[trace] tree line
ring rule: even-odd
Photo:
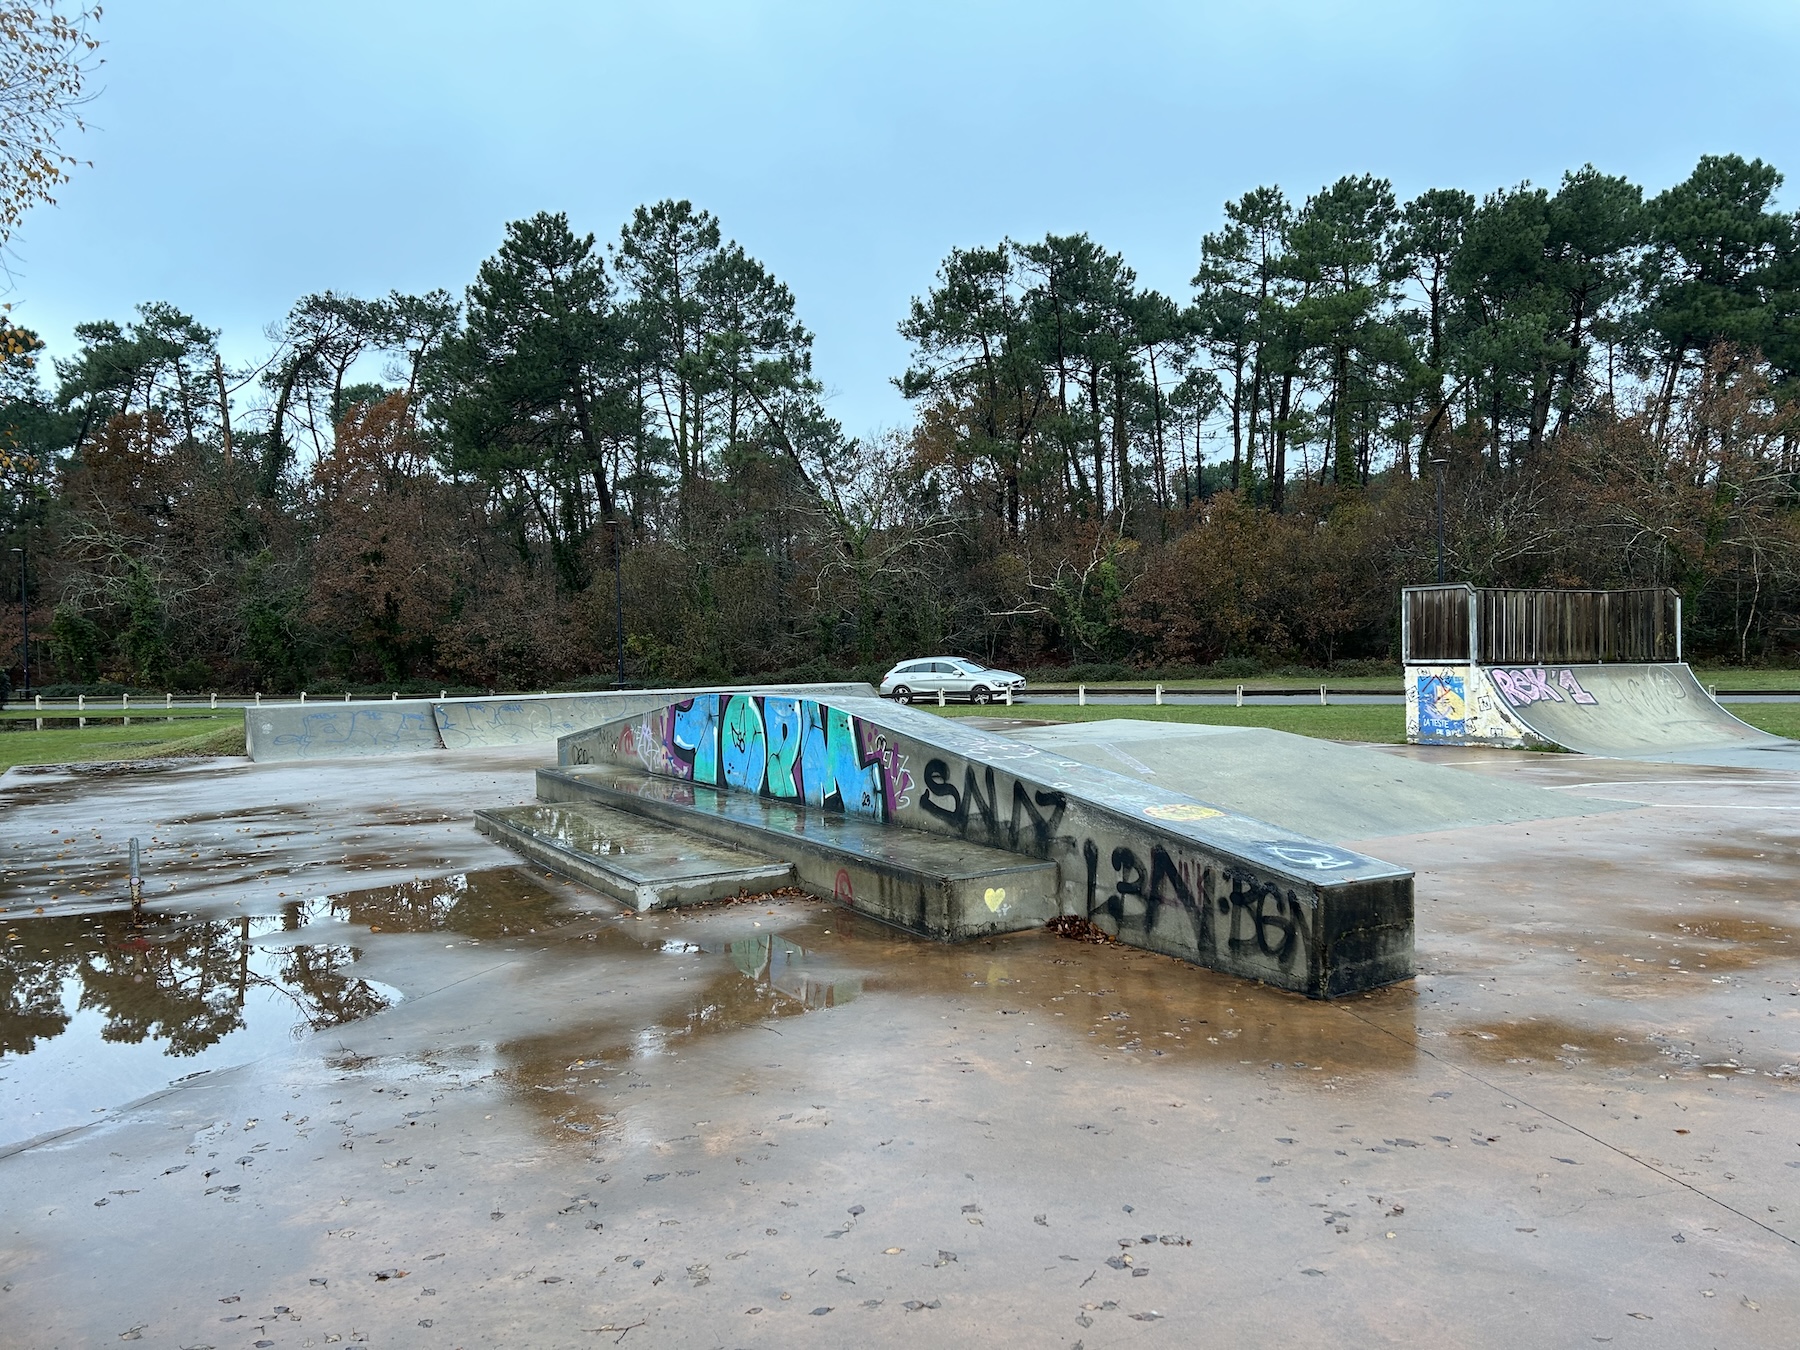
[[[1348,176],[1299,201],[1265,186],[1227,203],[1181,296],[1143,286],[1123,257],[1083,234],[954,248],[899,322],[912,354],[894,380],[915,411],[909,426],[873,437],[849,437],[828,412],[794,294],[704,211],[677,200],[638,208],[606,245],[553,212],[512,223],[462,294],[306,295],[274,324],[254,365],[226,361],[215,329],[162,301],[77,327],[75,352],[46,363],[36,334],[13,327],[0,354],[0,500],[15,633],[22,557],[33,608],[34,681],[166,688],[519,687],[611,679],[621,636],[629,681],[833,675],[936,649],[1032,666],[1080,663],[1172,668],[1393,659],[1399,586],[1435,576],[1436,491],[1444,487],[1447,575],[1483,585],[1674,585],[1687,601],[1690,651],[1742,661],[1782,659],[1796,641],[1800,225],[1774,202],[1782,179],[1770,165],[1725,154],[1658,194],[1584,166],[1552,189],[1430,190],[1403,202],[1385,179]]]

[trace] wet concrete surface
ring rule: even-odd
[[[29,855],[7,880],[0,1060],[0,1344],[25,1346],[594,1345],[1516,1345],[1791,1346],[1800,1301],[1800,783],[1776,774],[1441,750],[1430,759],[1524,784],[1631,803],[1617,812],[1360,841],[1358,847],[1418,870],[1418,979],[1369,996],[1318,1004],[1142,952],[1031,933],[955,947],[916,940],[816,900],[791,897],[639,916],[510,861],[446,814],[529,797],[528,768],[394,761],[265,769],[100,775],[32,801],[0,779],[0,852]],[[164,844],[154,875],[176,886],[164,920],[33,911],[90,846],[154,827]],[[60,1077],[89,1124],[40,1139],[5,1092]],[[175,1037],[204,1038],[243,988],[244,1028],[218,1036],[198,1077]],[[18,990],[61,990],[48,1022]],[[134,1057],[98,1074],[80,1067],[110,1047]]]
[[[439,767],[439,756],[406,756],[379,767],[335,761],[321,773],[301,766],[252,764],[244,759],[11,768],[0,777],[0,919],[113,907],[126,897],[128,840],[140,837],[146,901],[194,905],[223,900],[252,912],[284,900],[505,863],[513,856],[471,830],[468,817],[478,807],[529,799],[542,752],[458,754]]]

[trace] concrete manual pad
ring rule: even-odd
[[[1332,843],[1618,810],[1621,803],[1482,778],[1445,764],[1399,758],[1374,748],[1332,742],[1263,728],[1178,724],[1145,720],[1113,720],[1008,729],[1007,735],[1074,759],[1197,797]]]
[[[715,790],[607,766],[541,769],[537,775],[539,799],[550,802],[602,803],[678,829],[790,862],[801,885],[874,917],[930,937],[953,940],[1040,927],[1057,913],[1057,864],[977,845],[880,824],[840,812]]]
[[[954,947],[918,939],[818,900],[782,900],[637,915],[513,861],[457,817],[465,851],[418,802],[523,799],[528,772],[487,787],[454,758],[285,766],[278,777],[200,766],[0,785],[0,859],[31,858],[7,883],[26,906],[83,859],[53,841],[154,822],[171,832],[157,874],[196,902],[135,934],[124,914],[77,936],[72,915],[16,916],[0,930],[0,1341],[22,1347],[575,1347],[1254,1346],[1790,1350],[1800,1301],[1800,801],[1792,777],[1546,755],[1440,750],[1430,759],[1559,793],[1627,793],[1632,809],[1386,838],[1382,850],[1418,874],[1418,978],[1355,998],[1316,1002],[1140,950],[1025,933]],[[174,1044],[232,1016],[247,965],[251,1010],[286,1017],[232,1057],[230,1036],[198,1055]],[[325,904],[263,871],[331,857]],[[344,993],[362,983],[390,993],[386,1009],[361,1017]],[[351,830],[382,856],[360,873],[338,860]],[[400,803],[418,823],[367,825],[379,801]],[[232,936],[185,949],[182,936],[202,923]],[[21,1105],[57,1100],[54,1127]]]
[[[567,804],[536,804],[475,812],[477,827],[533,860],[640,910],[712,901],[741,893],[765,891],[792,884],[792,864],[730,847],[605,807]]]

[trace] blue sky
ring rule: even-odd
[[[1658,189],[1685,176],[1700,153],[1734,151],[1800,174],[1800,5],[1745,0],[1365,3],[1057,3],[457,3],[111,0],[99,30],[107,45],[90,132],[71,148],[88,160],[54,206],[35,210],[14,243],[14,313],[64,353],[75,321],[126,316],[138,300],[166,299],[222,331],[228,357],[255,359],[264,327],[306,291],[462,290],[511,219],[552,208],[608,241],[635,205],[669,196],[691,198],[794,289],[834,411],[854,435],[905,422],[908,408],[889,383],[907,359],[894,327],[950,247],[1082,230],[1124,255],[1145,283],[1185,297],[1202,235],[1217,225],[1221,201],[1269,181],[1300,197],[1346,172],[1386,174],[1403,197],[1434,185],[1483,191],[1591,163]]]

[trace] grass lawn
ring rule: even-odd
[[[245,755],[243,715],[235,712],[182,718],[178,721],[106,725],[38,731],[0,731],[0,772],[11,766],[123,760],[170,756]]]
[[[1365,705],[1278,707],[1150,706],[1108,707],[1033,702],[1008,709],[1002,706],[948,705],[941,709],[929,704],[917,705],[921,710],[939,715],[1004,717],[1063,722],[1094,721],[1122,718],[1192,724],[1261,727],[1332,740],[1403,743],[1405,739],[1405,708],[1401,705]]]
[[[1397,668],[1391,675],[1323,676],[1317,674],[1289,676],[1264,675],[1239,679],[1163,680],[1165,691],[1210,692],[1233,692],[1240,683],[1248,694],[1271,689],[1311,689],[1324,682],[1333,692],[1398,694],[1404,692],[1403,675]],[[1800,690],[1800,669],[1705,668],[1695,667],[1694,674],[1702,686],[1748,692]],[[1148,674],[1138,681],[1086,683],[1089,690],[1100,693],[1115,687],[1142,688],[1157,683],[1155,676]],[[1044,677],[1035,683],[1059,688],[1077,683],[1059,678]]]
[[[1695,678],[1704,687],[1715,687],[1725,690],[1750,691],[1789,691],[1800,690],[1800,670],[1739,668],[1713,669],[1694,667]]]
[[[1800,703],[1787,704],[1731,704],[1726,707],[1732,715],[1749,724],[1776,735],[1793,739],[1800,739]]]
[[[1262,675],[1240,679],[1161,679],[1163,686],[1168,692],[1234,692],[1240,683],[1248,694],[1270,690],[1315,689],[1323,682],[1333,691],[1364,693],[1399,693],[1403,691],[1402,675],[1397,668],[1391,675],[1323,676],[1316,674],[1288,676]],[[1083,683],[1089,691],[1102,692],[1118,688],[1147,689],[1160,681],[1152,672],[1140,678],[1122,681],[1076,681],[1057,676],[1040,676],[1032,679],[1031,685],[1055,688],[1070,688]]]
[[[929,704],[916,705],[923,711],[955,717],[984,716],[1062,722],[1096,721],[1116,718],[1196,724],[1262,727],[1325,739],[1403,744],[1405,737],[1405,708],[1401,705],[1362,705],[1275,707],[1143,706],[1113,707],[1031,702],[1009,709],[1002,706],[948,705],[941,709]],[[1800,704],[1734,704],[1729,711],[1745,722],[1776,735],[1800,740]]]

